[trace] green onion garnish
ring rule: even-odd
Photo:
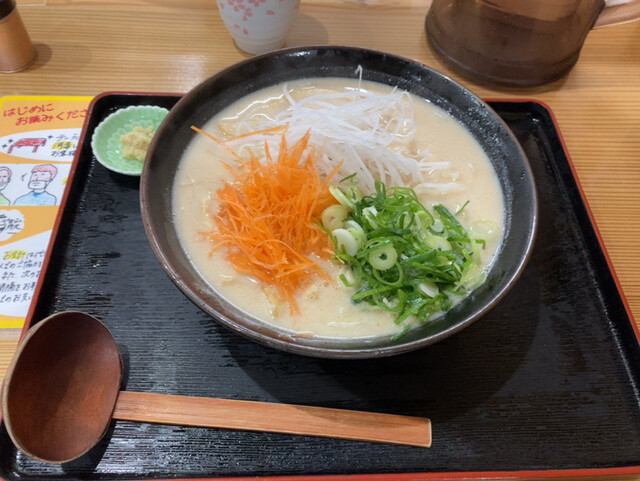
[[[432,213],[422,205],[413,189],[406,187],[387,187],[377,180],[373,194],[362,197],[352,185],[333,186],[331,191],[341,207],[332,206],[326,217],[332,219],[323,226],[331,236],[334,246],[334,256],[350,268],[352,275],[339,277],[345,285],[356,290],[351,297],[353,303],[366,303],[397,314],[394,321],[399,325],[412,315],[423,322],[451,308],[455,299],[464,295],[485,280],[480,263],[478,245],[484,245],[483,241],[472,239],[454,215],[444,205],[434,205]]]

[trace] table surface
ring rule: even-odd
[[[640,217],[637,210],[640,203],[640,51],[640,21],[596,29],[589,33],[578,63],[566,77],[541,88],[489,88],[460,77],[439,61],[426,43],[424,19],[431,0],[302,0],[301,9],[286,46],[329,44],[352,45],[383,50],[419,61],[441,71],[464,84],[481,97],[491,99],[530,98],[545,102],[555,115],[584,193],[633,317],[640,323]],[[18,0],[19,11],[38,52],[37,63],[24,72],[0,75],[0,94],[52,94],[93,95],[108,91],[183,93],[216,71],[247,56],[234,45],[219,16],[213,0]],[[5,330],[0,335],[0,373],[1,377],[15,349],[19,330]]]

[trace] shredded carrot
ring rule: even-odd
[[[264,283],[275,287],[280,297],[287,300],[292,314],[299,312],[295,293],[311,282],[314,276],[329,277],[310,256],[314,254],[325,259],[331,251],[327,247],[327,236],[315,222],[325,208],[335,202],[328,189],[329,180],[338,171],[339,165],[327,176],[321,176],[316,168],[314,148],[307,149],[309,136],[309,132],[289,147],[282,133],[278,155],[274,159],[265,144],[265,159],[259,159],[252,153],[246,160],[234,153],[239,165],[232,170],[233,182],[227,183],[217,191],[218,211],[212,214],[218,229],[205,233],[206,237],[212,241],[213,249],[227,246],[227,258],[237,271],[251,276]]]
[[[235,151],[225,144],[225,142],[221,140],[209,133],[195,126],[191,126],[191,130],[192,129],[197,132],[206,136],[215,142],[222,147],[239,160],[241,161],[243,160]]]
[[[225,141],[228,142],[255,135],[263,134],[283,130],[281,131],[286,131],[288,127],[288,123],[267,128],[244,133],[231,138]]]

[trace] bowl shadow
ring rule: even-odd
[[[248,357],[246,345],[232,337],[225,337],[225,346],[235,362],[257,386],[257,391],[238,393],[238,397],[258,395],[268,400],[287,403],[303,403],[333,407],[429,417],[433,422],[441,423],[463,416],[471,410],[481,408],[486,400],[495,395],[514,375],[525,361],[535,337],[539,312],[536,277],[525,272],[510,293],[488,314],[464,330],[435,344],[411,352],[390,357],[354,360],[342,360],[315,358],[281,352],[269,347],[256,344]]]

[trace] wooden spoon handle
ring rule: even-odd
[[[373,441],[429,447],[431,443],[431,424],[429,419],[407,416],[286,404],[210,398],[125,391],[120,391],[112,418],[122,420],[179,425],[183,425],[285,433]]]

